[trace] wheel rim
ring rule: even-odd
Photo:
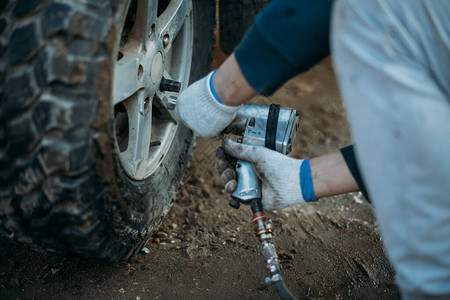
[[[116,143],[121,164],[128,176],[136,180],[142,180],[148,177],[156,170],[168,151],[177,131],[177,124],[172,110],[167,109],[167,102],[170,96],[176,96],[176,93],[160,90],[160,83],[163,78],[182,82],[182,89],[186,87],[189,81],[189,76],[192,58],[193,34],[193,25],[192,4],[191,0],[132,0],[124,23],[114,75],[114,90],[113,94],[115,113],[115,121]]]

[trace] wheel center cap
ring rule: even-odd
[[[152,61],[151,72],[150,74],[153,84],[157,84],[160,80],[162,78],[163,72],[163,57],[161,52],[159,50],[154,56]]]

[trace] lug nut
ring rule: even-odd
[[[166,79],[163,77],[160,84],[160,90],[163,91],[176,92],[180,92],[181,88],[181,82],[176,81],[172,80]]]
[[[170,110],[174,110],[176,106],[177,102],[177,98],[173,96],[170,96],[168,100],[167,101],[167,109]]]
[[[169,44],[170,40],[169,35],[166,34],[163,38],[163,46],[165,47]]]

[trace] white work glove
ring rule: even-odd
[[[215,72],[211,72],[210,74],[189,86],[186,90],[182,92],[178,98],[177,104],[175,110],[175,118],[191,129],[202,137],[210,139],[218,137],[222,130],[228,126],[232,122],[241,106],[229,106],[222,104],[215,93],[212,83],[212,78]]]
[[[262,147],[253,146],[237,143],[227,138],[223,140],[223,147],[219,148],[216,155],[219,160],[216,164],[216,170],[220,173],[225,184],[225,191],[228,193],[233,193],[237,186],[235,169],[229,164],[230,156],[239,159],[252,162],[254,168],[257,175],[262,182],[262,202],[264,210],[276,210],[295,205],[305,203],[302,193],[300,178],[301,168],[304,160],[291,158],[275,151]],[[313,192],[311,188],[309,201],[317,201],[313,195]],[[312,189],[312,181],[309,173],[310,186]],[[309,167],[309,162],[307,162],[308,168],[306,172],[310,172]]]

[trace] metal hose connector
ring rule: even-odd
[[[275,247],[272,241],[273,234],[271,221],[265,214],[263,210],[261,200],[259,199],[252,200],[251,206],[253,213],[252,223],[255,225],[255,234],[261,242],[261,250],[268,270],[271,276],[266,278],[266,283],[270,283],[273,284],[280,298],[284,300],[294,300],[296,299],[286,286],[281,276],[278,257]]]

